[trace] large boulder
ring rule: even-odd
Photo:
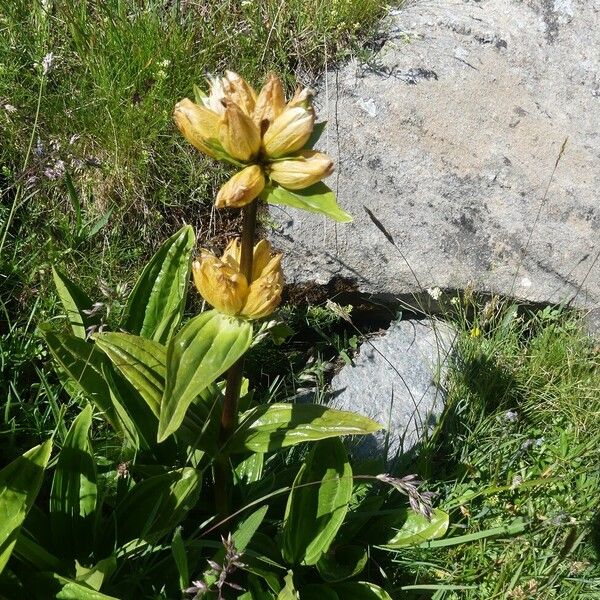
[[[362,344],[353,364],[344,366],[331,382],[331,406],[365,415],[380,423],[386,429],[365,438],[356,438],[356,449],[361,457],[382,457],[388,462],[413,450],[435,426],[444,408],[445,392],[444,388],[449,360],[457,333],[451,325],[440,321],[403,320],[393,322],[388,330],[382,335],[372,337]]]
[[[327,181],[337,192],[340,204],[355,217],[354,223],[337,225],[320,216],[284,208],[270,207],[276,226],[271,239],[286,252],[285,265],[288,283],[329,283],[334,276],[350,279],[360,291],[378,295],[403,296],[434,287],[454,289],[468,287],[542,303],[567,302],[597,312],[600,304],[600,191],[600,5],[597,0],[416,0],[390,15],[384,25],[386,41],[369,66],[353,62],[326,76],[316,100],[320,118],[330,122],[320,146],[336,158],[337,172]],[[388,232],[388,238],[378,229],[363,207],[368,207]]]

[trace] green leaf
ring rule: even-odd
[[[354,413],[332,409],[322,405],[312,404],[293,404],[281,403],[255,407],[242,415],[240,422],[227,447],[228,452],[268,452],[287,447],[303,442],[312,442],[328,438],[346,435],[362,435],[372,433],[381,429],[380,425],[365,417]]]
[[[236,466],[234,473],[236,480],[246,485],[257,482],[261,479],[263,471],[264,461],[264,454],[260,453],[252,453]]]
[[[118,598],[104,594],[83,583],[81,583],[55,573],[44,573],[36,577],[34,584],[36,590],[42,593],[37,598],[47,598],[51,597],[60,600],[119,600]]]
[[[293,577],[293,572],[288,570],[288,574],[284,578],[285,587],[282,588],[277,597],[277,600],[299,600],[300,597],[294,586]]]
[[[113,555],[99,561],[93,567],[83,567],[76,562],[76,581],[92,588],[98,592],[101,588],[106,578],[110,577],[117,567],[116,557]]]
[[[235,546],[239,552],[243,552],[260,526],[268,510],[268,505],[266,505],[261,507],[252,513],[237,526],[235,531],[232,535]]]
[[[158,437],[158,441],[162,441],[179,428],[192,401],[242,356],[250,346],[252,339],[252,324],[211,310],[203,313],[190,320],[177,335],[171,338],[167,350],[167,368],[165,390],[161,405]]]
[[[97,496],[95,461],[89,437],[89,431],[92,420],[92,406],[88,405],[78,416],[71,426],[57,460],[50,496],[50,521],[55,548],[67,558],[86,559],[93,546],[93,535]]]
[[[329,217],[338,222],[349,222],[353,221],[352,216],[347,213],[338,206],[335,195],[331,189],[326,186],[323,182],[319,182],[309,187],[301,190],[288,190],[280,186],[267,186],[261,195],[262,199],[272,204],[289,206],[311,212],[322,214]]]
[[[168,473],[150,477],[135,485],[125,496],[116,508],[115,514],[118,546],[137,538],[153,543],[170,531],[184,519],[188,512],[197,502],[199,498],[202,480],[201,472],[192,468],[183,468]]]
[[[328,550],[347,513],[353,485],[352,472],[343,443],[337,438],[322,441],[315,445],[298,473],[288,499],[282,537],[282,548],[284,559],[293,564],[315,565]]]
[[[0,574],[8,561],[16,542],[20,528],[38,493],[43,479],[44,470],[49,460],[52,447],[52,440],[47,440],[46,442],[33,448],[15,460],[0,471]]]
[[[62,304],[71,327],[75,336],[82,339],[86,339],[86,329],[97,321],[88,317],[84,312],[93,306],[93,302],[81,288],[60,271],[52,266],[53,279]]]
[[[128,299],[125,311],[123,329],[131,333],[163,343],[167,342],[178,326],[183,312],[190,273],[191,254],[195,241],[195,235],[192,227],[188,225],[181,229],[163,244],[145,267]]]
[[[185,589],[189,584],[190,580],[189,573],[189,569],[185,544],[183,540],[181,532],[182,528],[178,526],[175,530],[171,544],[171,551],[179,576],[179,583],[180,589]]]
[[[449,524],[449,515],[445,512],[436,508],[430,522],[421,514],[409,508],[406,519],[399,529],[382,547],[392,549],[415,545],[442,537],[447,531]]]
[[[71,335],[62,335],[54,333],[46,327],[39,328],[53,356],[60,366],[95,405],[105,418],[117,432],[122,433],[122,427],[111,400],[110,391],[103,374],[103,369],[112,368],[110,362],[101,350],[91,343]]]
[[[366,565],[368,558],[367,552],[364,547],[355,545],[349,545],[345,546],[337,546],[329,552],[321,557],[317,564],[317,568],[322,578],[328,582],[339,582],[353,577],[361,573]]]
[[[386,591],[374,584],[367,582],[351,582],[345,583],[335,584],[332,589],[338,594],[339,598],[358,600],[392,600],[391,596]]]
[[[160,404],[164,391],[166,371],[166,347],[155,341],[142,337],[125,333],[102,333],[94,336],[96,343],[110,359],[114,365],[141,395],[157,419],[160,414]]]

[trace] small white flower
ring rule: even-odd
[[[458,296],[454,296],[450,301],[452,305],[457,305],[460,303],[460,299]]]
[[[53,65],[54,57],[53,51],[45,55],[42,61],[42,69],[43,75],[47,75],[51,70]]]
[[[164,69],[168,68],[171,64],[171,61],[168,59],[163,59],[158,65]]]
[[[427,292],[433,299],[437,301],[442,295],[442,291],[439,287],[436,287],[432,288],[427,288]]]
[[[17,108],[14,106],[10,104],[5,104],[4,107],[5,111],[9,113],[13,113],[17,112]]]

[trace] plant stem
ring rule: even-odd
[[[227,441],[235,427],[237,422],[238,405],[243,375],[243,366],[244,360],[242,356],[227,372],[226,386],[221,417],[221,425],[219,439],[221,446]],[[250,284],[252,280],[253,252],[256,226],[257,201],[254,201],[242,208],[243,214],[240,265],[241,272]],[[229,491],[231,479],[231,472],[229,466],[229,460],[227,454],[222,454],[216,458],[214,466],[215,498],[217,509],[221,515],[225,516],[229,515]]]

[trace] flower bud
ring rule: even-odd
[[[219,121],[219,116],[207,108],[200,106],[186,98],[176,104],[173,115],[176,125],[187,140],[199,150],[212,157],[216,157],[216,151],[220,150],[220,145],[218,141]]]
[[[232,177],[222,186],[217,195],[215,205],[217,208],[230,207],[240,208],[254,200],[262,191],[265,185],[265,177],[261,168],[257,165],[251,165],[238,172]]]
[[[256,93],[254,89],[239,75],[232,71],[226,71],[226,75],[223,79],[222,83],[225,94],[227,98],[237,104],[245,114],[251,117],[255,109]]]
[[[331,174],[333,171],[333,162],[326,154],[316,151],[310,150],[302,152],[297,156],[274,162],[269,165],[269,174],[270,178],[286,188],[292,190],[302,189],[310,186]]]
[[[221,121],[219,129],[219,139],[224,149],[231,157],[244,162],[250,161],[259,151],[261,138],[260,132],[250,117],[244,113],[240,107],[235,103],[230,101],[226,101],[226,109]]]
[[[193,263],[192,268],[193,276],[196,287],[204,299],[217,310],[225,314],[234,315],[239,313],[244,303],[248,293],[248,285],[245,277],[235,267],[220,260],[210,252],[204,250],[201,255],[201,260]]]
[[[314,126],[315,116],[312,107],[306,108],[302,106],[288,106],[271,124],[264,135],[263,141],[264,149],[268,157],[276,158],[291,154],[303,148],[307,142],[312,132]]]
[[[270,74],[268,80],[261,90],[256,101],[253,118],[256,125],[261,129],[264,121],[268,125],[274,121],[283,111],[285,107],[285,99],[283,87],[281,80],[275,74]]]

